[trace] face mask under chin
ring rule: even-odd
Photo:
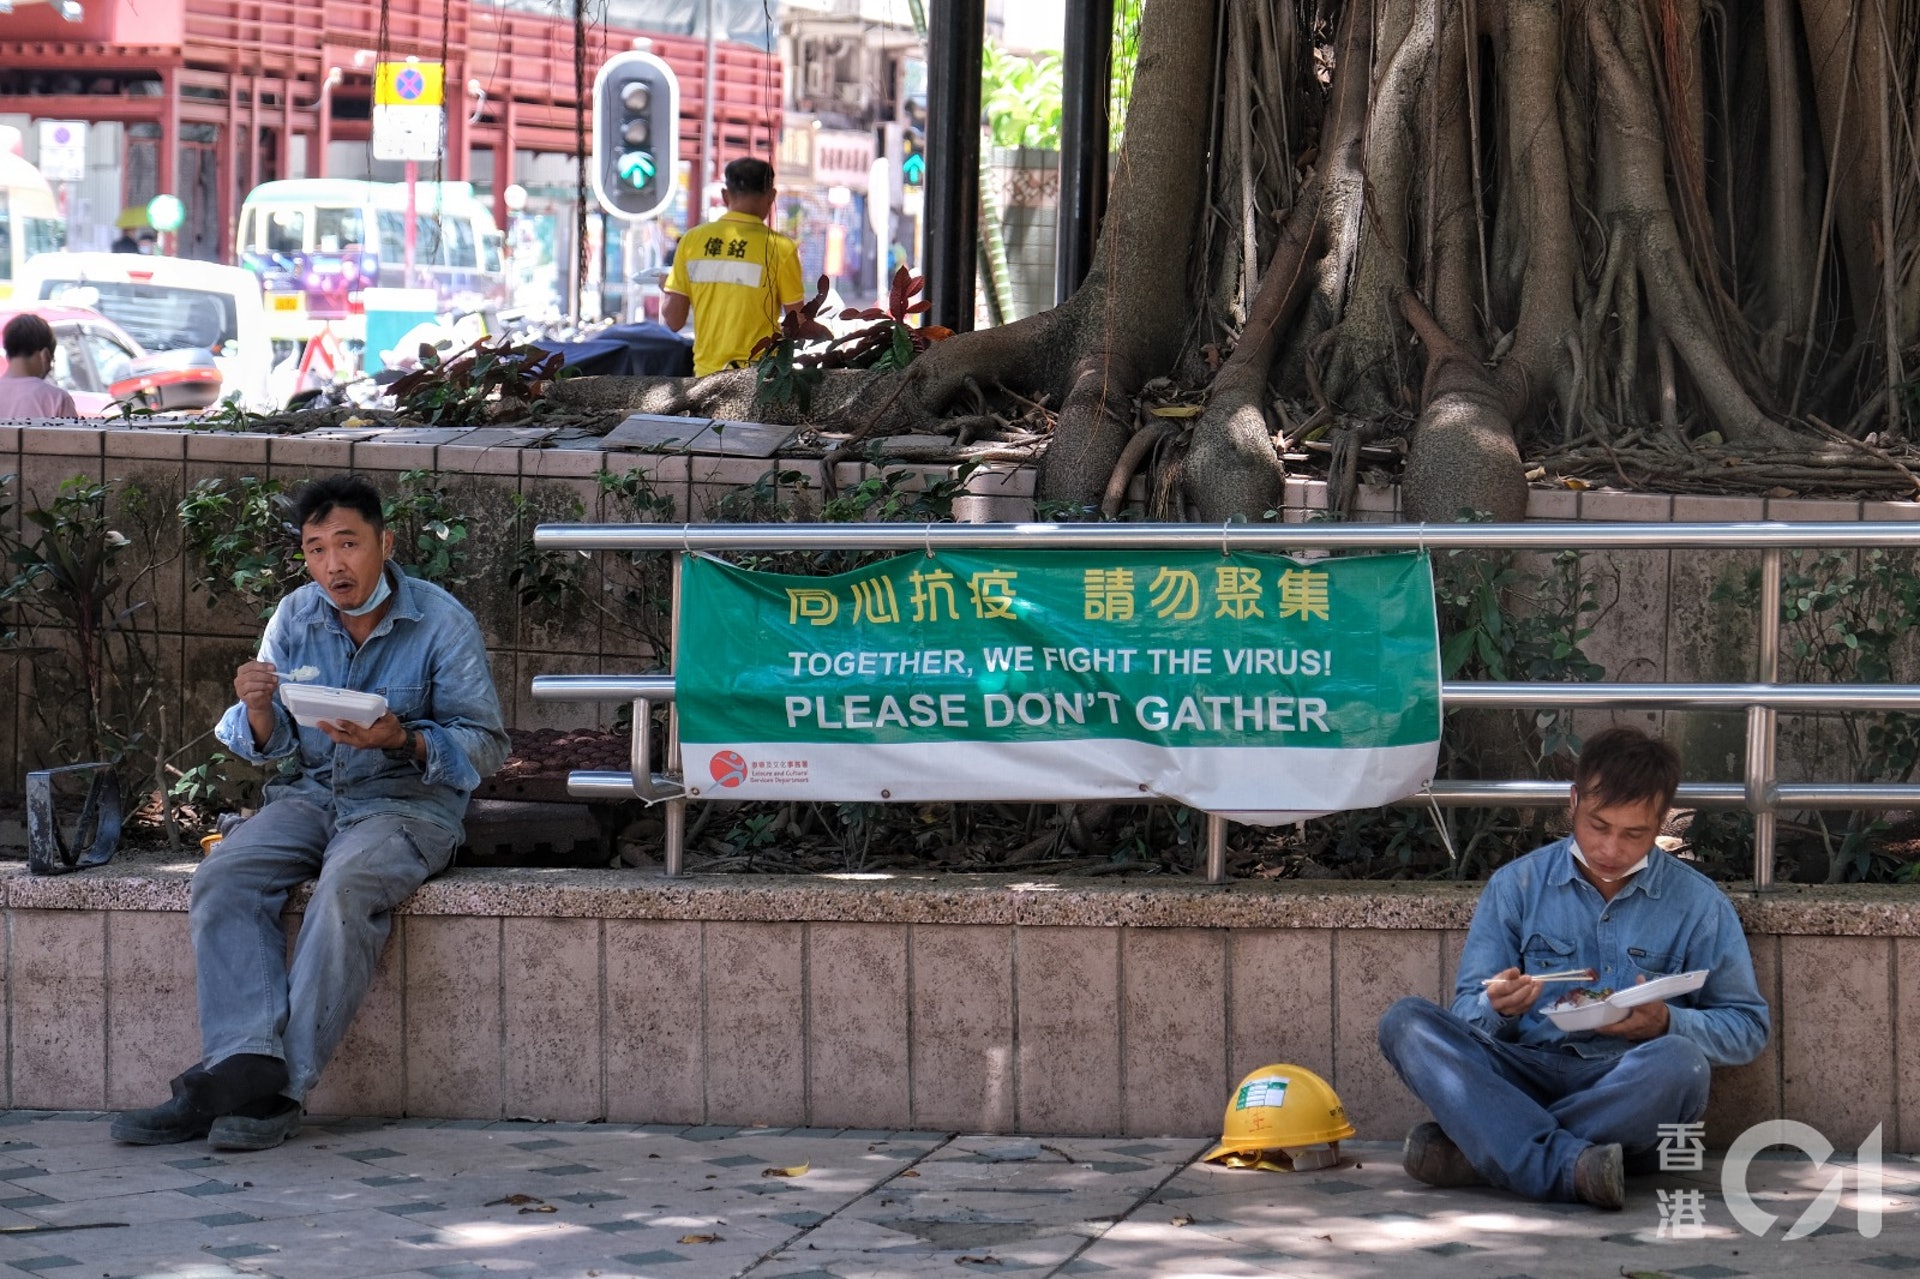
[[[1651,850],[1629,868],[1616,876],[1607,876],[1601,874],[1591,865],[1576,839],[1571,844],[1572,857],[1581,865],[1594,872],[1595,876],[1609,883],[1621,882],[1647,866]]]
[[[335,604],[335,608],[342,616],[353,617],[361,617],[375,610],[387,601],[391,594],[391,589],[386,568],[383,564],[377,585],[366,602],[355,608],[347,609]]]

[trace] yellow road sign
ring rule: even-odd
[[[377,64],[374,79],[374,105],[437,107],[444,105],[444,68],[440,63],[410,62],[385,62]]]

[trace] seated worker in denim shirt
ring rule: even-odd
[[[341,476],[310,482],[294,495],[294,515],[311,579],[278,604],[256,659],[240,665],[233,684],[239,699],[215,730],[220,742],[242,759],[280,766],[259,812],[220,841],[194,874],[189,919],[196,964],[203,1060],[173,1081],[171,1101],[115,1118],[113,1137],[137,1144],[180,1143],[206,1134],[218,1149],[269,1149],[296,1129],[303,1101],[342,1038],[362,999],[390,930],[392,909],[449,864],[459,842],[469,793],[506,758],[508,743],[481,633],[469,611],[440,587],[406,576],[388,562],[394,535],[384,527],[380,494],[363,479]],[[282,678],[381,694],[389,709],[370,724],[322,719],[317,727],[298,726],[277,694]],[[288,967],[280,915],[294,886],[318,878]]]
[[[1624,1206],[1626,1166],[1656,1159],[1661,1125],[1696,1124],[1706,1111],[1711,1066],[1744,1064],[1759,1055],[1768,1037],[1770,1013],[1756,986],[1750,950],[1726,893],[1701,873],[1654,846],[1678,785],[1680,765],[1673,748],[1634,729],[1616,727],[1594,736],[1580,756],[1572,789],[1572,836],[1518,858],[1492,875],[1475,911],[1461,957],[1451,1011],[1413,996],[1396,1002],[1381,1019],[1377,1038],[1388,1061],[1437,1121],[1416,1126],[1405,1141],[1404,1168],[1414,1179],[1443,1188],[1489,1184],[1538,1200],[1577,1201],[1616,1211]],[[1708,969],[1705,985],[1694,993],[1636,1006],[1625,1020],[1592,1031],[1564,1032],[1538,1011],[1563,996],[1569,986],[1542,984],[1536,975],[1593,968],[1598,977],[1579,984],[1617,989],[1671,974]]]

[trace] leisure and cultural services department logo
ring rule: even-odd
[[[746,780],[748,769],[746,760],[737,752],[729,750],[715,753],[710,760],[710,772],[715,782],[723,788],[736,788]]]

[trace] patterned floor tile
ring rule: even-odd
[[[225,1182],[214,1180],[205,1180],[196,1185],[178,1188],[180,1193],[196,1197],[204,1197],[237,1193],[242,1187]]]

